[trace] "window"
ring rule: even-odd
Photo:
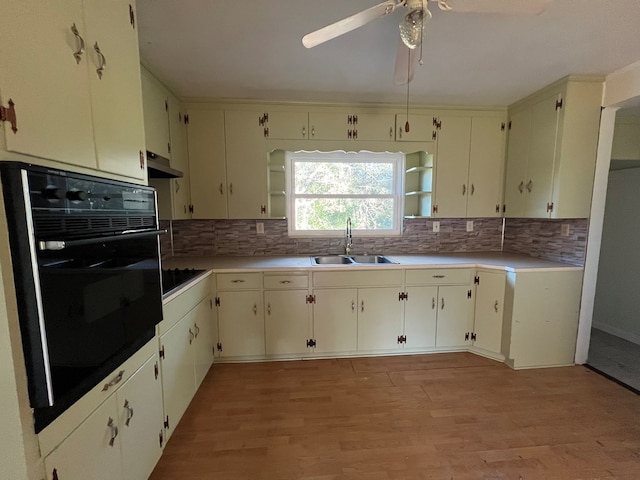
[[[287,152],[286,159],[287,187],[287,213],[290,235],[304,236],[308,235],[339,236],[344,234],[347,218],[351,218],[353,230],[362,235],[400,235],[404,197],[402,191],[404,154],[398,153],[346,152]]]

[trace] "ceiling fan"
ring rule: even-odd
[[[428,2],[436,3],[441,10],[445,11],[475,13],[523,14],[535,15],[544,11],[549,0],[386,0],[386,1],[319,29],[304,36],[301,43],[307,48],[311,48],[363,26],[375,20],[389,15],[401,7],[406,7],[406,12],[399,24],[400,38],[398,45],[394,78],[394,83],[401,85],[410,82],[413,77],[413,68],[418,56],[415,51],[417,47],[422,47],[424,36],[425,25],[431,17],[431,13],[428,8]]]

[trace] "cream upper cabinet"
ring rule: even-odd
[[[348,139],[351,128],[348,124],[347,113],[331,111],[327,112],[310,111],[308,115],[309,121],[309,139],[316,140],[325,140]]]
[[[0,127],[5,137],[7,150],[91,168],[97,168],[95,150],[88,70],[90,43],[90,37],[85,26],[81,0],[60,2],[44,2],[37,0],[4,0],[2,4],[2,13],[0,17],[0,41],[4,47],[0,51],[0,103],[6,107],[13,102],[17,121],[15,133],[9,122],[2,122]],[[84,52],[77,54],[78,62],[74,56],[84,44]],[[74,25],[77,35],[72,32]]]
[[[341,111],[309,111],[309,134],[308,138],[318,140],[344,140],[377,141],[394,141],[395,115],[390,113],[367,112],[356,109],[352,110],[345,109]]]
[[[353,115],[353,139],[363,141],[392,141],[395,137],[394,133],[395,125],[395,115],[387,113],[365,113],[356,111]]]
[[[396,114],[396,132],[395,141],[411,141],[430,142],[436,140],[436,127],[437,119],[432,115],[417,115],[402,113]],[[409,132],[406,131],[406,126],[407,120],[409,123]]]
[[[168,100],[168,114],[170,149],[170,161],[171,167],[180,171],[183,173],[183,177],[171,179],[170,184],[172,203],[172,219],[187,219],[191,218],[190,208],[191,204],[190,192],[188,148],[187,141],[187,127],[185,119],[185,110],[180,101],[174,95],[169,95]]]
[[[259,124],[262,125],[265,138],[276,139],[286,139],[293,140],[309,138],[308,121],[308,112],[300,112],[274,111],[270,110],[262,117],[258,119]]]
[[[259,113],[255,111],[226,110],[225,115],[224,131],[225,135],[226,163],[228,207],[228,218],[259,218],[266,216],[267,196],[267,171],[268,157],[265,139],[262,128],[258,123]]]
[[[599,127],[602,82],[598,80],[569,78],[555,84],[510,107],[511,127],[508,156],[506,184],[506,215],[510,217],[557,218],[584,218],[589,216]],[[528,124],[528,131],[514,129],[526,129]]]
[[[437,152],[435,164],[436,177],[435,200],[433,214],[439,217],[482,217],[501,216],[502,178],[504,161],[505,119],[501,117],[467,116],[437,116]]]
[[[2,44],[16,47],[3,49],[0,55],[0,101],[5,106],[14,104],[17,131],[13,131],[10,122],[4,122],[3,127],[8,150],[139,179],[146,180],[138,47],[134,7],[127,1],[100,2],[95,0],[60,2],[11,1],[3,2],[3,13],[0,27]]]
[[[228,218],[227,207],[228,203],[227,190],[228,192],[225,153],[225,143],[224,112],[220,110],[202,110],[190,108],[188,112],[189,120],[187,127],[189,162],[190,196],[193,207],[192,218],[197,219],[219,219]]]
[[[437,151],[435,163],[436,182],[435,187],[435,202],[433,208],[433,215],[439,217],[464,217],[466,213],[467,190],[469,159],[471,135],[471,117],[467,116],[440,117],[439,121],[440,125],[437,136]]]
[[[98,167],[100,170],[135,178],[146,180],[147,174],[144,158],[144,123],[143,118],[138,41],[135,17],[134,3],[127,0],[114,0],[107,2],[100,0],[84,0],[85,21],[88,35],[86,48],[90,82],[94,130]]]
[[[141,66],[141,80],[144,120],[146,149],[151,152],[166,158],[170,158],[170,145],[169,122],[168,113],[169,105],[168,101],[169,93],[159,81],[145,68]]]

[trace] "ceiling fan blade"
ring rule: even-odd
[[[398,45],[396,53],[396,59],[393,84],[398,85],[405,85],[413,80],[415,65],[417,64],[419,53],[416,49],[409,49],[400,38],[398,40]]]
[[[451,12],[484,13],[511,14],[536,15],[542,13],[547,7],[549,0],[445,0],[444,4],[450,7]],[[433,3],[441,3],[437,0],[428,0]]]
[[[303,45],[307,48],[311,48],[339,36],[358,28],[372,21],[385,16],[393,12],[397,6],[405,4],[402,2],[398,2],[394,0],[388,0],[377,5],[367,9],[310,33],[304,36],[302,40]]]

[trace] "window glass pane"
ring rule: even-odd
[[[393,194],[394,164],[390,162],[354,162],[350,163],[330,161],[296,161],[294,166],[295,172],[295,194],[330,195],[352,194],[365,195],[372,194],[376,195]]]
[[[394,198],[344,199],[327,198],[307,199],[296,198],[295,203],[295,230],[344,230],[348,216],[352,219],[352,229],[357,230],[390,230],[394,228],[393,222],[394,216]]]

